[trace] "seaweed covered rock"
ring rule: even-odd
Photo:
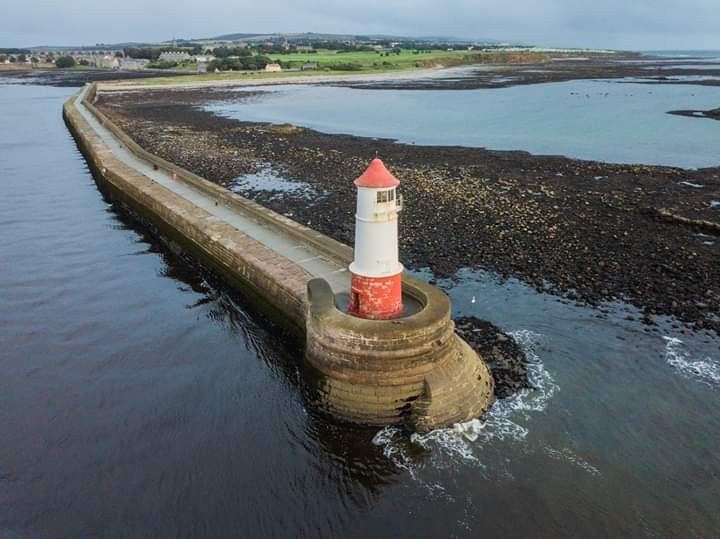
[[[460,317],[455,320],[457,333],[486,361],[495,381],[494,391],[497,398],[503,398],[511,396],[521,389],[531,387],[528,377],[527,362],[526,355],[515,340],[490,322],[474,317]]]

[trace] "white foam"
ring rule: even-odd
[[[702,184],[698,184],[687,181],[683,181],[679,182],[679,184],[695,188],[702,188],[705,186]]]
[[[712,208],[720,207],[720,201],[716,200],[712,200],[709,204],[709,207]]]
[[[576,455],[573,451],[568,448],[564,448],[559,450],[548,446],[544,448],[546,454],[552,458],[569,462],[575,465],[594,476],[601,476],[601,473],[599,469],[585,460]]]
[[[382,447],[384,456],[393,462],[397,467],[408,471],[413,478],[415,478],[415,466],[407,452],[406,444],[404,443],[402,430],[396,427],[387,426],[376,433],[372,440],[373,445]]]
[[[720,363],[709,357],[705,357],[704,360],[691,361],[687,353],[682,349],[683,341],[677,338],[671,337],[664,337],[666,342],[665,353],[665,358],[668,363],[682,374],[695,379],[712,386],[720,386]]]
[[[437,429],[425,434],[413,433],[410,438],[411,442],[429,451],[437,450],[441,451],[452,460],[464,461],[483,466],[473,452],[470,442],[470,438],[463,434],[463,431],[470,428],[470,424],[474,421],[482,422],[477,420],[473,420],[466,423],[460,423],[450,428]]]
[[[517,420],[528,421],[533,413],[544,411],[558,388],[549,372],[545,368],[537,351],[543,340],[541,335],[528,330],[520,330],[510,333],[526,354],[528,365],[528,377],[532,388],[522,390],[511,397],[496,401],[483,419],[475,419],[446,428],[437,429],[425,434],[414,433],[408,439],[399,428],[385,427],[376,434],[373,440],[374,445],[383,447],[383,454],[398,467],[408,471],[415,479],[418,465],[412,455],[412,446],[430,453],[429,462],[436,467],[460,462],[480,468],[485,468],[478,454],[482,447],[494,441],[502,441],[525,442],[530,430]]]

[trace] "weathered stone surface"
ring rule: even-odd
[[[306,361],[318,374],[318,404],[331,414],[345,420],[380,425],[402,423],[418,430],[425,431],[483,415],[493,401],[493,378],[481,358],[454,332],[454,325],[450,317],[450,301],[442,291],[414,278],[404,276],[404,291],[423,306],[419,313],[387,322],[353,317],[337,309],[330,286],[320,278],[308,282],[308,318],[306,322]]]

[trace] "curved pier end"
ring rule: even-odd
[[[423,432],[481,416],[492,405],[494,381],[488,367],[475,351],[454,332],[449,299],[440,289],[403,274],[403,292],[423,305],[420,311],[407,317],[388,320],[371,320],[355,317],[341,311],[336,307],[334,295],[328,283],[320,278],[309,280],[307,290],[306,363],[318,373],[319,406],[331,415],[347,421],[377,426],[392,424],[404,424]]]

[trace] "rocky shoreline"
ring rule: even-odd
[[[183,73],[161,71],[161,70],[126,71],[92,69],[28,69],[26,70],[16,70],[0,71],[0,84],[10,79],[15,84],[41,85],[59,87],[74,87],[81,86],[87,83],[98,81],[139,80],[158,77],[179,76]]]
[[[681,116],[691,117],[696,118],[705,118],[717,120],[720,120],[720,108],[709,110],[679,110],[669,111],[669,114],[673,114]]]
[[[720,63],[703,59],[682,58],[674,60],[644,57],[631,53],[608,55],[599,55],[592,58],[571,58],[501,65],[469,66],[450,70],[432,77],[348,82],[344,86],[368,89],[439,90],[458,90],[504,88],[515,86],[576,80],[612,80],[619,83],[626,82],[649,84],[686,84],[704,86],[720,86]]]
[[[492,373],[495,383],[494,391],[497,398],[506,398],[523,389],[532,389],[528,375],[527,360],[526,355],[515,340],[490,322],[473,317],[459,317],[455,319],[457,333],[476,350],[487,363]]]
[[[195,105],[227,98],[225,93],[211,90],[164,90],[104,94],[99,105],[149,150],[348,244],[353,242],[352,181],[377,153],[402,180],[407,205],[403,214],[401,248],[404,263],[411,268],[429,267],[438,277],[452,276],[463,267],[485,268],[505,276],[515,276],[538,289],[590,304],[621,300],[643,309],[645,323],[652,323],[656,315],[672,315],[692,328],[720,330],[720,240],[692,223],[720,221],[720,168],[685,170],[680,168],[610,164],[508,151],[491,151],[479,148],[418,146],[347,135],[329,135],[299,127],[244,122],[218,117]],[[304,187],[298,191],[242,189],[236,178],[269,169],[279,176]],[[235,92],[232,99],[256,96],[256,91]],[[309,198],[305,187],[319,196]],[[666,219],[668,213],[680,219]]]

